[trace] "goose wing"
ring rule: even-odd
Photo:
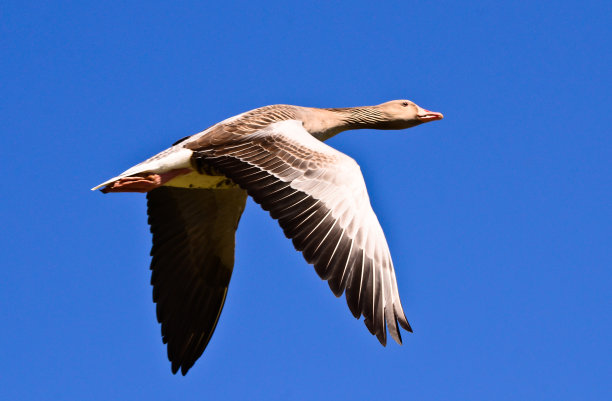
[[[364,180],[358,165],[353,159],[318,140],[309,134],[298,119],[269,123],[263,128],[254,124],[253,129],[241,132],[219,132],[184,145],[194,151],[194,162],[202,168],[212,166],[230,178],[244,189],[279,223],[287,237],[291,238],[296,249],[302,252],[307,262],[312,263],[320,277],[326,280],[335,295],[340,297],[345,291],[348,305],[356,319],[363,315],[366,326],[385,346],[387,326],[392,337],[401,344],[401,338],[397,322],[406,330],[411,331],[400,302],[394,269],[386,240],[380,225],[371,207]]]
[[[180,367],[184,376],[204,351],[214,331],[225,301],[234,263],[235,232],[241,215],[244,210],[247,194],[240,188],[220,189],[190,189],[167,187],[160,187],[147,193],[149,223],[153,238],[151,270],[152,270],[153,299],[156,303],[157,317],[161,325],[163,342],[167,344],[168,357],[172,364],[172,372],[176,373]]]

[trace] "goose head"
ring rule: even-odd
[[[383,125],[382,129],[403,129],[413,127],[423,123],[442,119],[444,114],[427,110],[421,107],[409,100],[402,99],[400,100],[394,100],[375,106],[383,113],[386,124]]]

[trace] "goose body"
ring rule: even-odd
[[[286,105],[265,106],[227,119],[197,134],[180,140],[171,147],[97,186],[104,192],[147,192],[149,222],[153,238],[151,270],[154,300],[157,304],[157,315],[174,374],[180,369],[184,375],[204,351],[213,333],[223,306],[233,268],[235,233],[248,194],[277,220],[287,236],[337,296],[346,293],[347,304],[355,317],[363,316],[367,328],[385,346],[387,329],[394,340],[401,344],[400,327],[412,332],[401,305],[392,261],[382,229],[372,209],[359,166],[352,158],[326,145],[323,141],[345,130],[365,128],[382,129],[402,129],[443,118],[441,114],[426,110],[407,100],[396,100],[376,106],[335,109],[320,109]]]

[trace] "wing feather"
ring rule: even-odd
[[[225,141],[219,138],[203,138],[197,143],[190,146],[197,164],[206,164],[218,170],[246,190],[273,218],[277,219],[285,234],[302,253],[307,262],[312,263],[320,277],[326,280],[336,297],[346,293],[347,303],[354,317],[364,316],[364,323],[384,346],[388,328],[393,339],[401,344],[398,325],[411,332],[399,298],[393,265],[382,229],[372,209],[360,169],[354,160],[312,137],[296,119],[262,126],[255,124],[251,130],[243,130],[242,135],[225,134]]]
[[[214,331],[224,303],[233,268],[235,231],[246,202],[246,193],[240,189],[188,189],[168,187],[161,187],[147,193],[149,221],[153,238],[151,270],[152,270],[153,299],[157,306],[157,317],[160,322],[163,342],[167,344],[168,357],[172,364],[173,374],[180,370],[184,375],[204,351]]]

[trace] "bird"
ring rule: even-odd
[[[348,306],[355,319],[363,316],[366,327],[385,346],[388,332],[398,344],[402,343],[399,326],[408,332],[412,332],[401,303],[392,259],[382,228],[372,208],[360,168],[354,159],[323,142],[343,131],[360,129],[401,130],[444,118],[441,113],[429,111],[408,100],[394,100],[374,106],[339,108],[317,108],[278,104],[254,109],[224,120],[197,134],[183,138],[167,149],[93,188],[104,193],[127,192],[146,193],[148,221],[152,235],[151,282],[157,317],[173,375],[180,371],[184,376],[204,352],[215,329],[225,301],[234,265],[235,235],[248,195],[277,221],[284,233],[337,297],[345,293]]]

